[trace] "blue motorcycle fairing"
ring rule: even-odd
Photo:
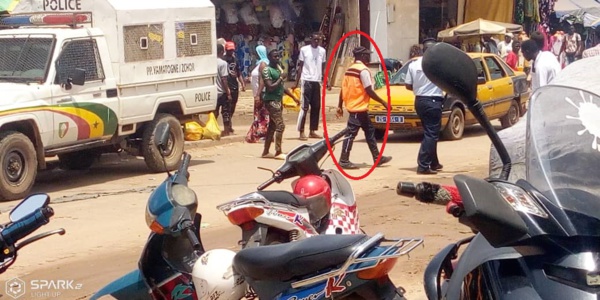
[[[174,209],[175,208],[174,204],[169,201],[169,191],[172,186],[171,179],[160,184],[152,193],[149,198],[148,204],[147,204],[149,213],[156,217],[156,222],[166,229],[170,227]]]
[[[110,295],[116,299],[139,300],[152,300],[149,291],[139,270],[135,270],[108,284],[92,296],[89,300],[96,300],[104,296]]]

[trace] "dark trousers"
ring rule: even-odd
[[[231,104],[227,97],[227,94],[224,93],[218,97],[217,100],[217,104],[216,108],[214,112],[216,118],[218,119],[219,115],[219,110],[222,115],[223,119],[224,131],[228,131],[231,130],[232,125],[231,124],[231,114],[230,104]]]
[[[318,130],[319,124],[319,119],[321,111],[321,84],[318,82],[304,81],[302,85],[302,89],[301,110],[299,114],[297,125],[297,131],[304,131],[306,119],[308,112],[310,107],[310,131],[314,131]]]
[[[230,106],[230,115],[232,119],[233,117],[235,112],[239,97],[239,90],[237,89],[231,89],[232,100]]]
[[[441,97],[417,96],[415,100],[415,105],[416,111],[421,121],[424,132],[424,137],[422,141],[418,156],[418,168],[421,172],[435,166],[439,165],[439,162],[437,154],[437,145],[441,128],[441,122],[443,98]]]
[[[276,154],[282,153],[282,141],[283,133],[285,129],[285,124],[282,115],[282,101],[265,101],[264,104],[269,113],[269,118],[270,120],[265,140],[264,149],[264,154],[268,153],[270,148],[271,143],[275,140],[275,150]]]
[[[349,116],[347,124],[347,128],[349,128],[349,132],[346,136],[346,138],[343,143],[342,152],[340,162],[349,162],[349,158],[350,152],[352,148],[354,140],[358,133],[359,129],[363,128],[362,129],[365,135],[365,138],[372,155],[374,162],[379,155],[379,152],[375,135],[375,129],[372,124],[368,115],[368,112],[349,112]]]
[[[576,58],[575,53],[566,53],[566,57],[568,64],[570,64],[576,61]]]

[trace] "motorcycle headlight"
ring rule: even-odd
[[[172,186],[171,192],[172,198],[176,205],[180,206],[187,207],[193,206],[197,204],[197,198],[195,192],[187,186],[179,184],[176,184]]]
[[[544,218],[548,218],[548,215],[545,211],[536,200],[529,195],[526,191],[516,185],[498,182],[494,182],[495,186],[504,200],[512,206],[516,211],[520,211],[529,214],[535,215]]]

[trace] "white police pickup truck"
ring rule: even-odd
[[[101,153],[124,151],[135,156],[143,156],[149,169],[154,172],[164,171],[163,162],[152,139],[158,124],[168,121],[172,129],[166,163],[169,170],[177,169],[184,145],[181,123],[194,114],[207,113],[215,110],[217,94],[215,82],[217,72],[215,10],[211,0],[22,0],[10,16],[0,17],[0,167],[0,198],[7,200],[22,198],[30,191],[38,171],[46,168],[46,158],[57,156],[63,169],[87,169]]]

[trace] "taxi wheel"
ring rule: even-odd
[[[518,122],[520,117],[519,106],[517,102],[518,101],[512,100],[511,105],[506,115],[500,118],[502,128],[504,129],[510,127],[514,125]]]
[[[465,124],[464,119],[464,114],[461,108],[457,106],[453,107],[446,126],[442,133],[442,138],[445,140],[458,140],[462,138],[464,131]]]
[[[378,140],[382,140],[384,138],[385,134],[385,130],[383,129],[375,129],[375,138]]]

